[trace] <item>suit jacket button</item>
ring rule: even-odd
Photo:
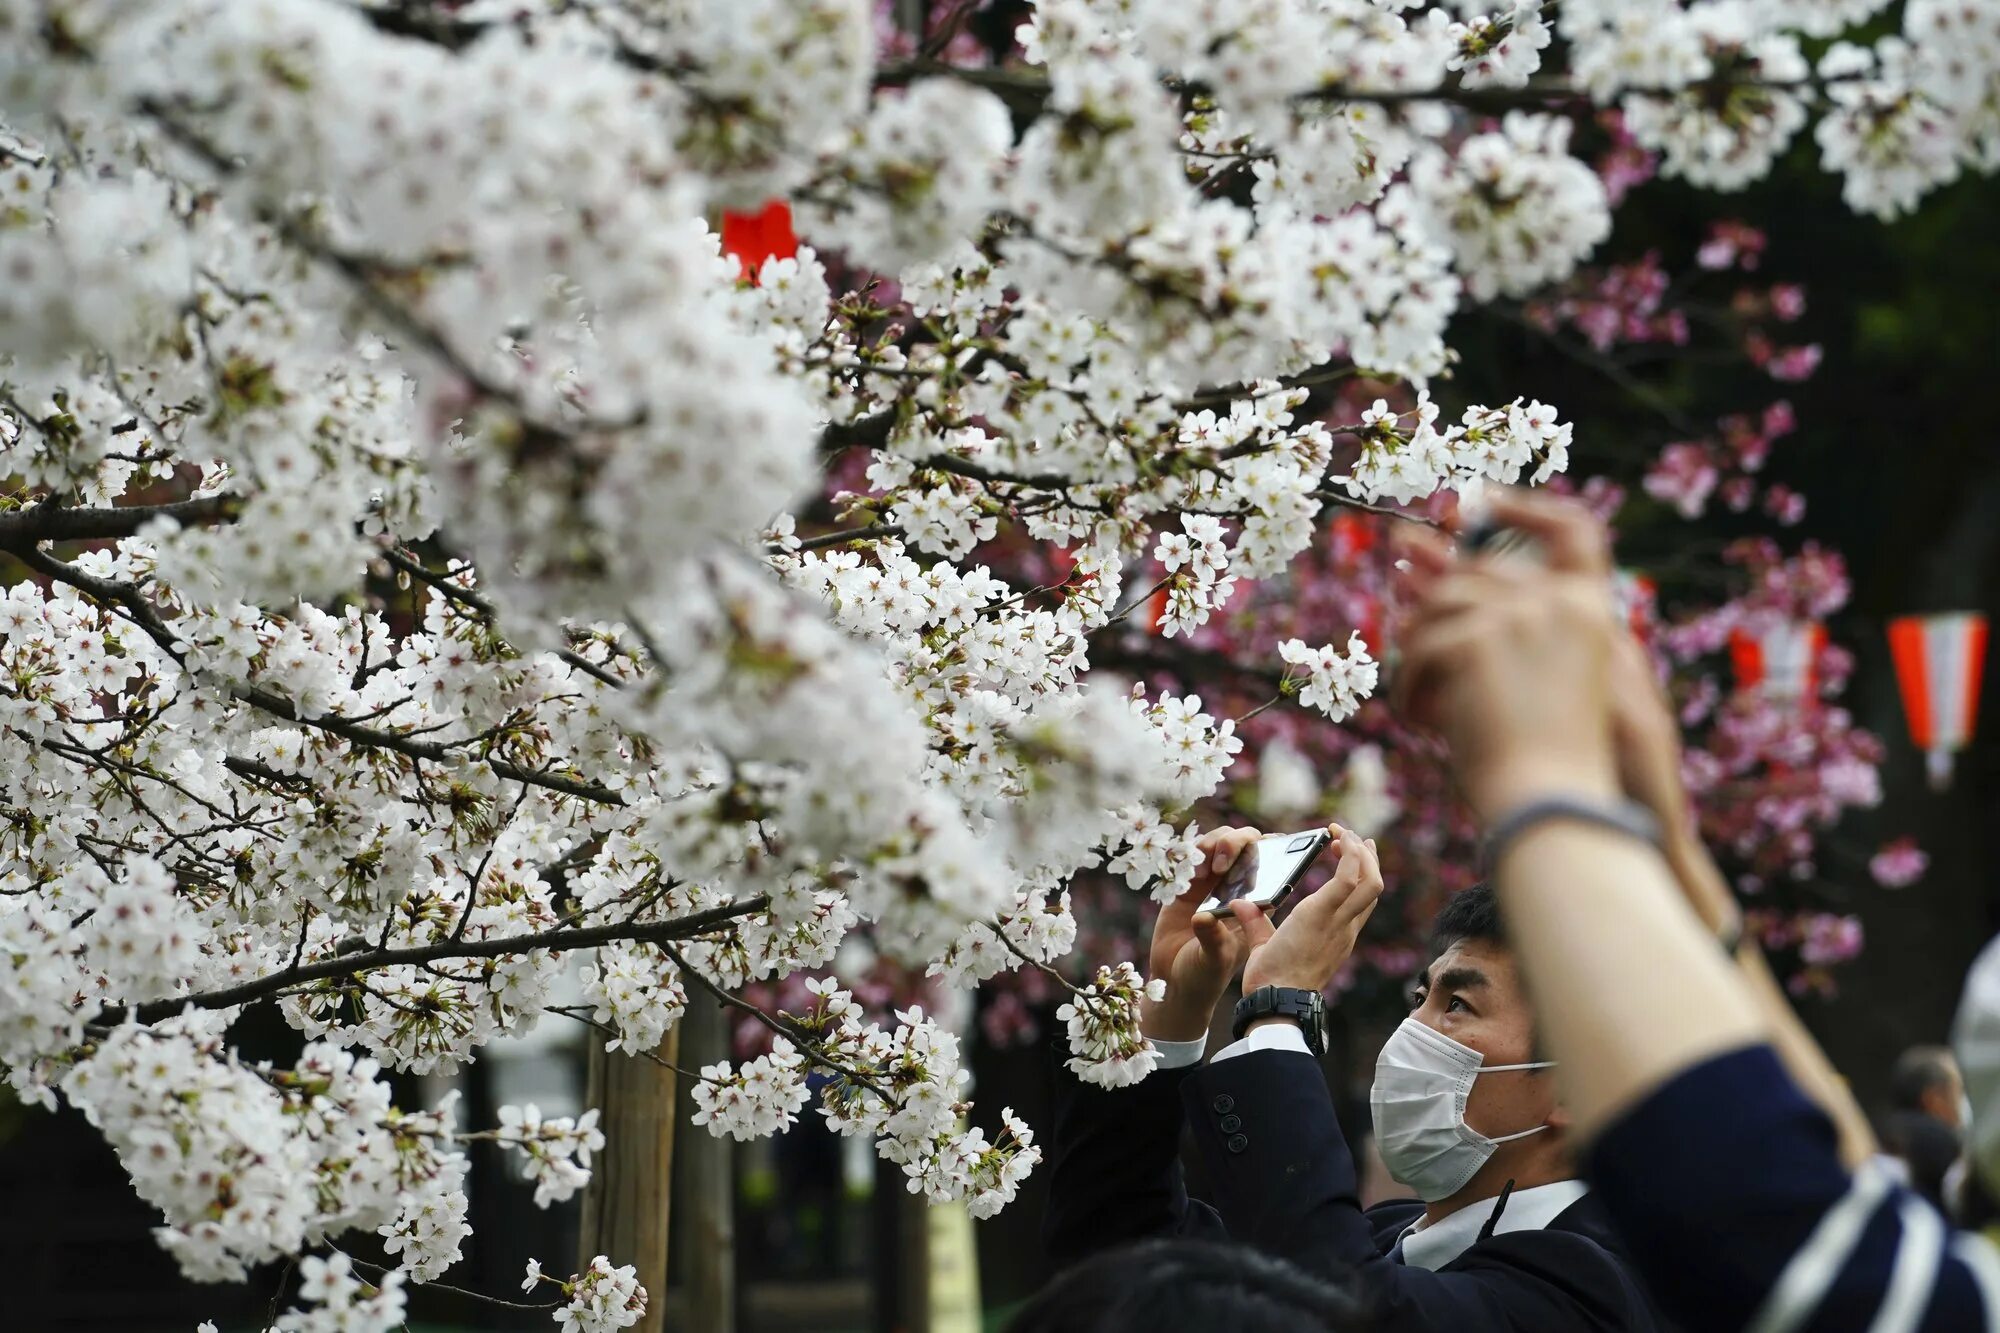
[[[1225,1134],[1233,1134],[1241,1128],[1242,1122],[1240,1117],[1232,1114],[1223,1116],[1219,1122],[1219,1130]]]
[[[1233,1110],[1235,1103],[1233,1096],[1226,1094],[1221,1094],[1215,1098],[1212,1105],[1214,1112],[1220,1115],[1227,1114]]]
[[[1231,1153],[1240,1154],[1247,1150],[1249,1143],[1248,1136],[1238,1132],[1227,1140],[1226,1146]]]

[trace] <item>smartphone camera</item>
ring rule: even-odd
[[[1285,849],[1287,853],[1298,853],[1312,848],[1316,840],[1315,835],[1310,833],[1297,836],[1289,843]]]

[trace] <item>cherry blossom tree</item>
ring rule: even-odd
[[[1855,208],[1892,216],[1956,173],[2000,161],[2000,5],[1907,0],[1873,46],[1832,41],[1881,3],[1581,0],[1554,10],[1340,0],[1051,0],[1030,10],[1014,61],[959,60],[958,28],[883,42],[864,0],[409,0],[0,0],[0,469],[10,477],[0,728],[0,1056],[19,1095],[79,1107],[117,1151],[185,1273],[215,1282],[300,1254],[306,1281],[279,1329],[396,1327],[408,1285],[444,1274],[464,1242],[467,1142],[508,1145],[549,1203],[577,1190],[602,1139],[593,1122],[507,1108],[490,1127],[391,1102],[382,1071],[448,1072],[558,1008],[624,1049],[651,1050],[696,992],[743,1008],[773,1035],[762,1055],[693,1071],[698,1125],[737,1138],[783,1131],[822,1084],[818,1113],[904,1168],[913,1190],[989,1215],[1038,1161],[1031,1126],[968,1130],[957,1036],[918,1009],[877,1022],[830,978],[781,1010],[743,999],[750,983],[824,968],[850,930],[956,986],[1057,964],[1076,939],[1071,877],[1097,868],[1158,899],[1191,882],[1194,804],[1214,794],[1244,743],[1235,721],[1098,651],[1141,613],[1185,650],[1223,613],[1311,564],[1334,515],[1373,509],[1420,520],[1484,483],[1546,483],[1566,469],[1572,429],[1539,401],[1440,407],[1454,313],[1564,285],[1611,230],[1612,191],[1579,152],[1604,108],[1669,172],[1721,191],[1752,181],[1808,125]],[[1367,712],[1378,665],[1358,622],[1254,643],[1278,698],[1337,723]],[[1129,961],[1062,983],[1072,1068],[1115,1085],[1151,1069]],[[612,1255],[555,1284],[557,1321],[587,1331],[631,1326],[648,1298]],[[742,271],[708,224],[776,197],[792,202],[807,248]],[[240,1056],[230,1023],[273,1004],[307,1044],[289,1069]],[[1047,582],[1011,583],[978,555],[1001,540],[1045,553]],[[398,1267],[364,1282],[340,1245],[349,1232],[379,1233]],[[1331,416],[1307,408],[1344,380],[1371,387]],[[584,1004],[553,1003],[574,961]]]

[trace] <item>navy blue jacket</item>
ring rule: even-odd
[[[1599,1197],[1668,1311],[1692,1329],[1722,1332],[1751,1328],[1770,1333],[1953,1333],[2000,1328],[2000,1252],[1983,1236],[1953,1232],[1932,1207],[1876,1172],[1853,1177],[1841,1167],[1832,1123],[1791,1082],[1771,1048],[1758,1045],[1704,1062],[1669,1081],[1601,1134],[1588,1162]]]
[[[1611,1234],[1600,1205],[1589,1195],[1559,1215],[1546,1229],[1500,1233],[1480,1240],[1439,1271],[1407,1266],[1391,1256],[1396,1241],[1423,1206],[1406,1200],[1361,1210],[1354,1165],[1318,1066],[1301,1052],[1249,1052],[1214,1065],[1154,1073],[1133,1088],[1095,1089],[1062,1071],[1050,1154],[1051,1190],[1043,1231],[1052,1260],[1062,1265],[1120,1243],[1167,1234],[1236,1239],[1359,1288],[1381,1315],[1384,1329],[1429,1333],[1559,1333],[1666,1329]],[[1214,1187],[1214,1205],[1188,1198],[1177,1156],[1182,1125],[1190,1126]]]

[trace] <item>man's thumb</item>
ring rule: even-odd
[[[1254,950],[1270,940],[1275,932],[1275,928],[1259,905],[1239,899],[1231,902],[1229,906],[1243,928],[1245,941],[1249,949]]]

